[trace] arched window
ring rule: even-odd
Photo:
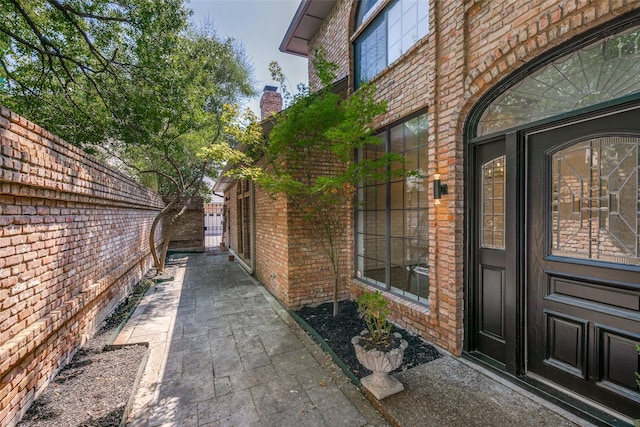
[[[355,29],[359,28],[364,22],[374,11],[378,5],[382,3],[382,0],[361,0],[356,17],[356,24]]]
[[[354,43],[355,61],[355,88],[370,80],[378,74],[387,66],[397,59],[419,40],[426,36],[429,31],[428,9],[429,5],[428,0],[393,0],[373,19],[368,19],[376,11],[383,0],[362,0],[357,9],[355,27],[357,31],[361,31]],[[361,30],[362,24],[366,24],[366,28]]]
[[[640,28],[636,27],[632,29],[597,42],[562,57],[546,65],[503,93],[484,110],[477,127],[477,137],[523,125],[554,116],[640,92]]]

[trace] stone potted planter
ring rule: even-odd
[[[400,334],[391,334],[391,325],[387,320],[390,310],[380,291],[376,291],[372,293],[366,293],[357,299],[358,311],[368,328],[358,336],[352,338],[352,340],[358,361],[365,367],[374,373],[361,379],[361,384],[375,397],[380,400],[402,391],[405,387],[396,379],[388,374],[399,367],[402,362],[404,351],[408,345],[407,341],[402,339]]]

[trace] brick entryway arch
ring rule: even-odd
[[[583,46],[574,44],[547,57],[536,69],[510,83],[509,89],[489,94],[476,107],[467,125],[466,167],[467,247],[465,354],[504,373],[609,422],[627,417],[640,419],[640,395],[635,377],[640,365],[635,346],[640,340],[640,26],[631,20],[605,32],[597,40]],[[579,395],[578,399],[570,398],[568,390]]]

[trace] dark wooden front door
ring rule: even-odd
[[[525,247],[527,312],[527,375],[565,388],[634,418],[640,418],[640,395],[635,374],[640,368],[636,345],[640,343],[640,179],[640,110],[636,109],[532,134],[526,137],[527,170]]]
[[[510,140],[509,136],[474,146],[472,150],[473,160],[473,215],[474,219],[473,234],[473,277],[471,315],[473,319],[471,351],[488,362],[502,369],[516,373],[517,347],[517,293],[514,256],[515,248],[515,220],[513,207],[515,183],[515,163],[511,151],[505,141]]]

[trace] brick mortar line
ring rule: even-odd
[[[0,347],[0,358],[3,362],[0,366],[0,384],[6,384],[5,378],[16,366],[35,350],[47,342],[49,338],[63,328],[65,324],[77,317],[85,310],[93,306],[105,292],[117,284],[118,279],[123,277],[138,265],[140,261],[150,256],[150,252],[143,255],[143,251],[138,251],[134,257],[135,261],[125,265],[117,267],[92,283],[80,292],[80,294],[70,300],[63,303],[61,307],[55,309],[20,333],[11,338]],[[11,357],[17,354],[17,358],[12,362]]]
[[[48,187],[26,184],[18,182],[12,182],[0,180],[0,184],[7,183],[20,187],[25,187],[37,190],[42,189],[54,193],[55,197],[50,194],[43,195],[35,194],[18,194],[10,189],[8,192],[0,185],[0,195],[7,195],[19,198],[41,199],[52,200],[89,205],[120,208],[125,207],[133,207],[139,210],[162,210],[165,206],[160,204],[156,205],[142,202],[148,200],[141,197],[139,201],[129,200],[122,198],[110,198],[102,196],[80,194],[70,191],[53,189]],[[76,195],[78,197],[64,197],[65,195],[70,196]]]
[[[0,185],[0,194],[19,197],[40,198],[77,202],[77,200],[73,200],[74,196],[78,199],[82,198],[108,201],[112,203],[119,203],[122,205],[133,205],[157,207],[161,209],[163,208],[161,197],[156,193],[150,192],[157,197],[158,205],[149,204],[150,198],[146,198],[142,194],[137,197],[125,197],[128,195],[133,195],[133,193],[110,193],[103,191],[95,192],[104,194],[105,195],[92,194],[89,192],[84,193],[72,190],[54,188],[54,187],[41,184],[32,184],[19,181],[9,181],[0,178],[0,184],[7,184],[5,185]],[[13,187],[26,188],[34,190],[44,190],[49,193],[54,193],[44,195],[28,193],[29,194],[23,194],[8,187]]]
[[[57,136],[48,132],[34,123],[24,119],[25,123],[21,123],[21,116],[6,110],[0,109],[0,117],[4,117],[9,124],[7,125],[0,120],[0,130],[4,130],[8,135],[3,135],[7,140],[22,144],[30,143],[61,156],[76,163],[79,163],[89,168],[139,189],[148,192],[153,193],[153,191],[139,183],[133,180],[125,174],[103,163],[93,156],[85,152],[80,148],[70,144]],[[25,131],[25,135],[18,133],[12,128],[12,124]],[[29,129],[29,124],[33,124],[33,129]],[[21,161],[22,160],[15,157],[9,157]],[[30,164],[37,167],[34,163],[28,163]],[[24,151],[16,150],[20,152]]]

